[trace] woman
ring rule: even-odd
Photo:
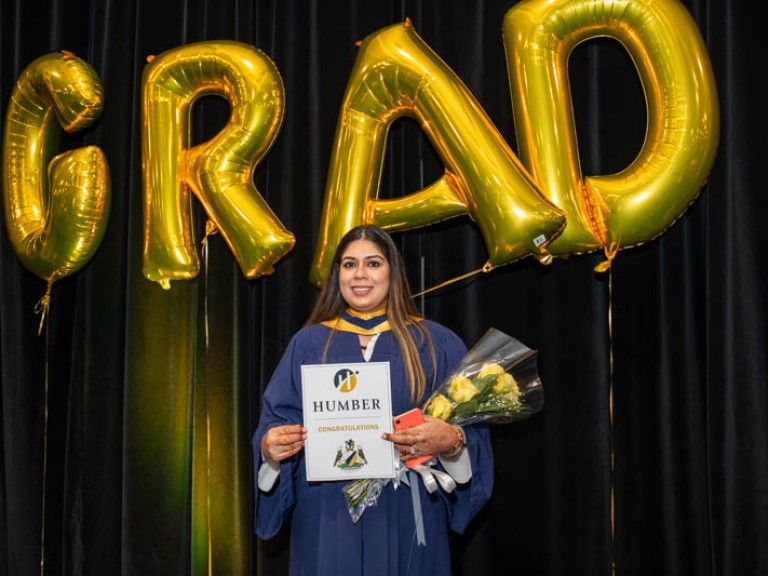
[[[374,506],[368,507],[357,523],[352,520],[342,492],[343,482],[307,482],[303,448],[308,432],[302,425],[301,365],[372,361],[389,363],[393,415],[421,405],[467,352],[464,344],[455,333],[436,323],[417,317],[401,257],[389,235],[374,226],[360,226],[349,231],[338,245],[330,271],[306,325],[293,336],[264,393],[260,422],[253,438],[254,458],[258,470],[255,531],[264,540],[275,535],[287,519],[291,519],[290,568],[291,575],[325,575],[340,574],[374,576],[451,574],[448,530],[462,533],[489,498],[493,487],[493,458],[488,430],[482,425],[459,428],[427,415],[423,424],[384,435],[406,461],[421,454],[435,454],[438,467],[450,473],[458,484],[455,490],[428,492],[415,473],[408,485],[387,483]],[[423,519],[423,537],[417,540],[415,517]],[[420,510],[415,513],[411,490],[418,490]]]

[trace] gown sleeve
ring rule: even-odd
[[[447,495],[450,503],[449,510],[449,516],[450,528],[457,533],[463,533],[471,522],[490,498],[493,488],[493,472],[494,462],[488,427],[484,424],[473,424],[464,428],[472,469],[472,476],[470,482],[458,485],[452,494]]]
[[[450,529],[458,533],[463,533],[489,499],[493,491],[494,477],[494,459],[489,428],[485,423],[462,426],[465,434],[471,465],[471,478],[469,482],[458,485],[452,493],[443,493],[448,505]],[[431,327],[438,361],[438,376],[435,386],[440,386],[447,378],[467,352],[466,346],[456,334],[438,325]]]
[[[302,400],[300,392],[300,378],[297,378],[297,366],[301,365],[301,345],[298,333],[291,340],[284,354],[272,375],[263,396],[259,422],[258,426],[252,437],[255,491],[255,523],[254,530],[257,536],[266,539],[273,537],[280,529],[284,522],[291,514],[296,501],[295,485],[294,480],[299,460],[299,455],[279,462],[279,476],[268,491],[261,491],[258,486],[259,469],[264,462],[260,447],[262,436],[272,427],[288,424],[302,424]]]

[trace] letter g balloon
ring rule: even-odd
[[[102,86],[94,69],[84,61],[68,52],[46,54],[35,60],[22,72],[12,92],[6,116],[3,149],[3,203],[6,226],[13,249],[24,266],[50,284],[79,270],[90,260],[101,242],[106,228],[110,203],[110,186],[108,165],[102,151],[93,145],[64,152],[55,156],[60,139],[61,127],[68,132],[75,132],[93,123],[101,114],[104,100]]]

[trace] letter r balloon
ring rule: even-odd
[[[284,117],[284,87],[278,70],[267,56],[252,46],[233,41],[212,41],[188,44],[151,58],[144,70],[142,82],[142,138],[144,193],[144,276],[168,289],[172,280],[190,279],[198,274],[200,265],[195,246],[190,190],[203,206],[210,220],[222,235],[246,277],[252,279],[272,272],[274,263],[294,247],[295,237],[286,230],[252,183],[254,168],[267,154],[277,137]],[[190,119],[193,102],[205,95],[223,96],[231,106],[230,120],[215,137],[194,147],[190,147]]]

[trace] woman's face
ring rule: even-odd
[[[388,295],[390,283],[390,266],[377,244],[368,240],[360,239],[351,242],[347,247],[341,257],[339,272],[339,283],[342,296],[349,306],[359,312],[372,312],[384,307]]]

